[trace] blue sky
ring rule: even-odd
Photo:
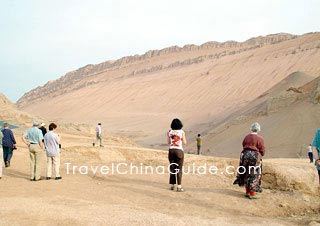
[[[207,0],[199,0],[195,1],[183,0],[95,0],[88,1],[82,0],[0,0],[0,69],[1,73],[0,92],[4,93],[9,99],[15,102],[26,92],[49,81],[61,77],[67,72],[89,64],[94,64],[128,55],[141,54],[151,49],[159,49],[173,45],[200,44],[209,41],[221,41],[231,40],[242,41],[255,36],[284,32],[295,34],[301,34],[309,32],[320,31],[320,0],[314,0]]]

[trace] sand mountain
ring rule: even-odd
[[[221,121],[213,130],[209,131],[205,137],[208,153],[221,156],[232,156],[240,151],[242,139],[248,131],[251,123],[257,121],[262,124],[262,134],[266,139],[268,153],[267,157],[306,157],[308,144],[311,143],[316,130],[319,126],[320,122],[320,76],[312,80],[312,77],[300,72],[297,72],[290,75],[285,79],[260,96],[243,108]]]
[[[298,71],[307,75],[311,79],[320,75],[320,33],[310,33],[300,36],[285,34],[278,34],[254,38],[241,42],[230,41],[223,43],[209,42],[199,46],[195,45],[177,46],[147,52],[143,55],[124,57],[115,61],[109,61],[94,65],[88,65],[75,71],[69,72],[58,80],[52,81],[25,94],[18,102],[19,108],[29,112],[36,113],[50,120],[94,124],[101,120],[107,131],[116,134],[124,134],[133,138],[141,144],[157,147],[161,146],[165,141],[163,137],[173,117],[178,117],[182,119],[191,142],[196,133],[208,133],[227,117],[231,116],[281,82],[289,75]],[[215,145],[207,147],[213,149],[219,148],[215,142],[207,142]],[[190,144],[187,149],[195,149]],[[244,131],[248,129],[247,124]]]

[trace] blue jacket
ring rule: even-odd
[[[2,147],[5,147],[13,149],[13,145],[17,143],[16,142],[12,131],[10,130],[12,129],[4,129],[0,131],[3,133],[2,143]]]

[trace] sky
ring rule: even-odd
[[[221,42],[229,40],[244,41],[252,37],[283,32],[299,35],[310,32],[320,31],[320,0],[192,0],[58,0],[0,0],[0,92],[5,94],[11,101],[16,102],[24,93],[44,84],[50,80],[56,79],[71,71],[88,64],[96,64],[104,61],[117,59],[129,55],[141,54],[152,49],[160,49],[175,45],[182,46],[186,44],[201,44],[208,41],[217,41]]]

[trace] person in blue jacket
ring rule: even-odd
[[[13,155],[13,150],[16,149],[16,141],[12,131],[9,127],[9,125],[8,123],[4,123],[3,127],[5,128],[1,130],[1,131],[3,135],[2,142],[3,153],[3,157],[5,165],[5,167],[10,167],[10,162]]]

